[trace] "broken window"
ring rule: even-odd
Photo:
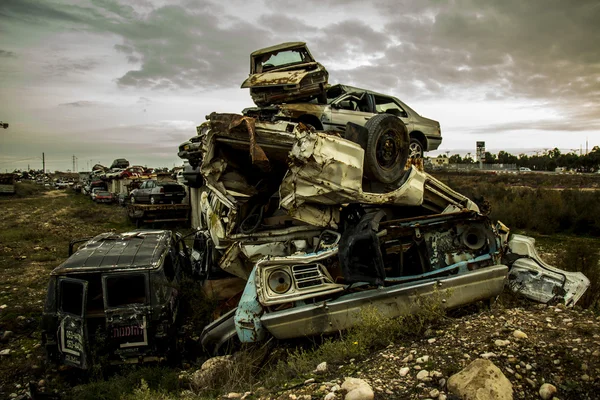
[[[73,281],[63,280],[60,282],[61,304],[61,310],[64,312],[79,316],[82,316],[83,306],[84,287],[82,283]]]
[[[376,111],[378,113],[388,113],[400,117],[406,117],[407,115],[406,111],[396,102],[392,98],[381,96],[374,96]]]
[[[305,49],[297,49],[293,50],[283,51],[263,55],[258,58],[256,68],[257,72],[262,72],[279,67],[302,63],[311,62],[310,57]]]
[[[109,308],[117,307],[132,304],[142,304],[146,303],[146,280],[144,275],[123,275],[121,276],[110,276],[105,278],[105,290],[107,297],[107,304]]]

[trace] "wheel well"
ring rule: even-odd
[[[411,139],[413,138],[417,139],[421,143],[423,147],[423,151],[426,152],[427,150],[427,141],[425,136],[422,132],[416,131],[414,131],[410,133],[410,137]]]
[[[312,125],[316,130],[323,130],[323,127],[321,122],[318,117],[308,114],[306,114],[301,116],[297,119],[298,121],[303,123]]]

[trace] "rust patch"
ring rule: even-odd
[[[251,162],[264,172],[270,171],[270,164],[268,159],[262,148],[256,143],[255,118],[245,116],[238,114],[216,113],[212,112],[210,115],[211,130],[212,129],[229,134],[233,130],[243,125],[249,136]]]
[[[410,167],[414,165],[418,170],[422,172],[424,171],[424,167],[423,160],[422,158],[411,158],[409,157],[406,162],[405,169],[410,169]]]

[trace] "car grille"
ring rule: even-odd
[[[297,265],[292,267],[293,276],[297,286],[300,289],[321,285],[327,283],[333,283],[322,271],[322,266],[319,264],[310,264],[306,265]]]

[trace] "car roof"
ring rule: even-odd
[[[52,271],[52,275],[59,275],[71,272],[101,272],[131,270],[148,270],[160,268],[160,259],[170,246],[171,230],[136,230],[119,234],[110,232],[98,235],[88,241],[64,262]]]
[[[269,53],[280,50],[282,50],[290,48],[294,48],[303,46],[307,46],[305,42],[287,42],[276,45],[257,50],[251,53],[251,57],[264,54]]]

